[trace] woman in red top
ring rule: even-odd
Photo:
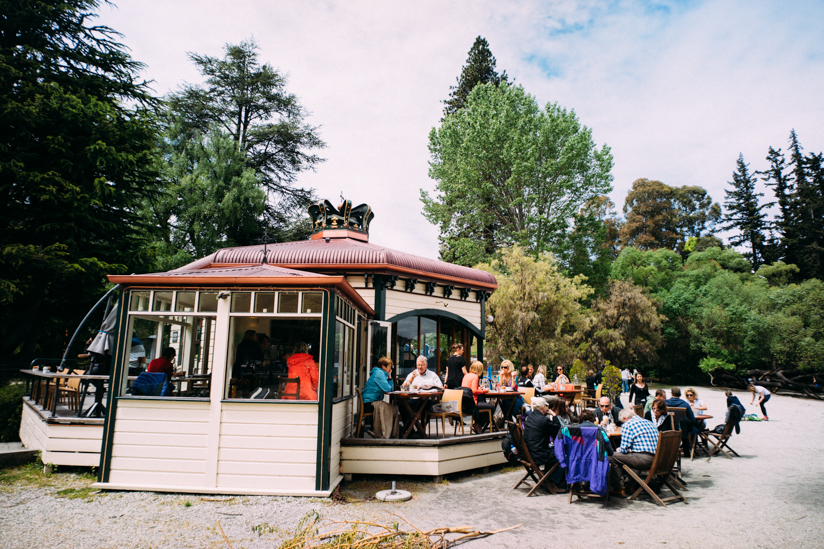
[[[318,396],[317,392],[319,375],[317,365],[312,357],[308,352],[309,349],[308,344],[302,342],[296,344],[294,353],[287,359],[288,373],[289,378],[300,378],[300,400],[317,400]],[[296,384],[290,383],[285,386],[285,393],[294,393],[296,390]]]
[[[475,429],[476,433],[480,434],[484,429],[489,418],[487,413],[479,414],[479,410],[492,409],[492,405],[484,401],[478,402],[478,396],[483,394],[487,391],[479,389],[479,381],[484,371],[484,366],[480,361],[476,361],[471,364],[468,372],[463,377],[461,386],[472,389],[474,399],[476,404],[473,414]]]

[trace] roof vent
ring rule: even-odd
[[[312,219],[313,227],[312,239],[328,238],[351,238],[363,241],[368,241],[369,225],[374,217],[371,207],[364,203],[353,208],[351,200],[343,200],[342,204],[336,208],[327,200],[311,205],[308,210]]]

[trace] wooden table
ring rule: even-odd
[[[563,398],[566,400],[568,405],[571,405],[576,395],[584,393],[586,390],[582,389],[564,390],[562,389],[548,389],[548,390],[540,392],[541,395],[545,395],[549,394],[555,396]]]
[[[414,429],[425,437],[425,430],[421,422],[421,418],[426,407],[426,403],[423,401],[417,411],[413,410],[409,403],[409,399],[420,399],[429,400],[440,399],[444,393],[440,390],[438,391],[421,391],[417,392],[405,391],[394,391],[387,393],[395,400],[399,407],[403,406],[406,411],[412,419],[401,437],[403,439],[408,439]]]
[[[695,415],[695,419],[698,420],[704,420],[711,419],[715,416],[703,414],[705,415]]]

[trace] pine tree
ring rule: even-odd
[[[759,198],[764,194],[756,192],[756,178],[748,172],[748,166],[744,160],[743,154],[740,154],[737,163],[737,170],[733,173],[732,190],[725,191],[726,195],[725,206],[728,213],[724,215],[724,221],[729,223],[723,230],[737,229],[741,232],[730,237],[730,244],[734,246],[749,245],[750,253],[743,254],[749,259],[755,271],[764,261],[764,247],[766,243],[766,233],[768,226],[767,215],[762,211],[772,204],[759,205]]]
[[[476,85],[480,84],[491,83],[497,86],[503,83],[507,83],[507,76],[506,71],[499,75],[496,71],[496,60],[490,51],[488,41],[479,35],[468,53],[467,63],[463,68],[461,74],[457,79],[457,86],[451,86],[450,98],[444,101],[444,119],[464,107],[469,94]]]
[[[817,189],[819,185],[813,181],[820,169],[820,164],[812,154],[810,158],[805,158],[796,134],[793,129],[790,136],[790,170],[794,191],[792,196],[793,236],[795,264],[799,267],[801,279],[822,277],[824,265],[824,249],[822,239],[824,220],[821,209],[821,197]]]
[[[776,198],[779,210],[771,228],[772,235],[770,253],[772,261],[782,260],[786,263],[795,263],[794,243],[795,237],[793,213],[793,187],[791,181],[785,172],[786,166],[786,161],[782,150],[770,147],[766,158],[770,165],[769,169],[758,172],[763,178],[767,186],[773,187],[773,191]]]

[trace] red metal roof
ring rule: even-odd
[[[497,288],[496,277],[484,271],[426,258],[386,248],[370,243],[347,238],[335,238],[328,241],[321,239],[267,245],[267,260],[269,264],[293,269],[356,272],[365,272],[385,270],[397,272],[412,277],[430,278],[491,289]],[[247,265],[261,262],[264,245],[254,245],[242,247],[225,248],[170,273],[219,268],[231,265]]]

